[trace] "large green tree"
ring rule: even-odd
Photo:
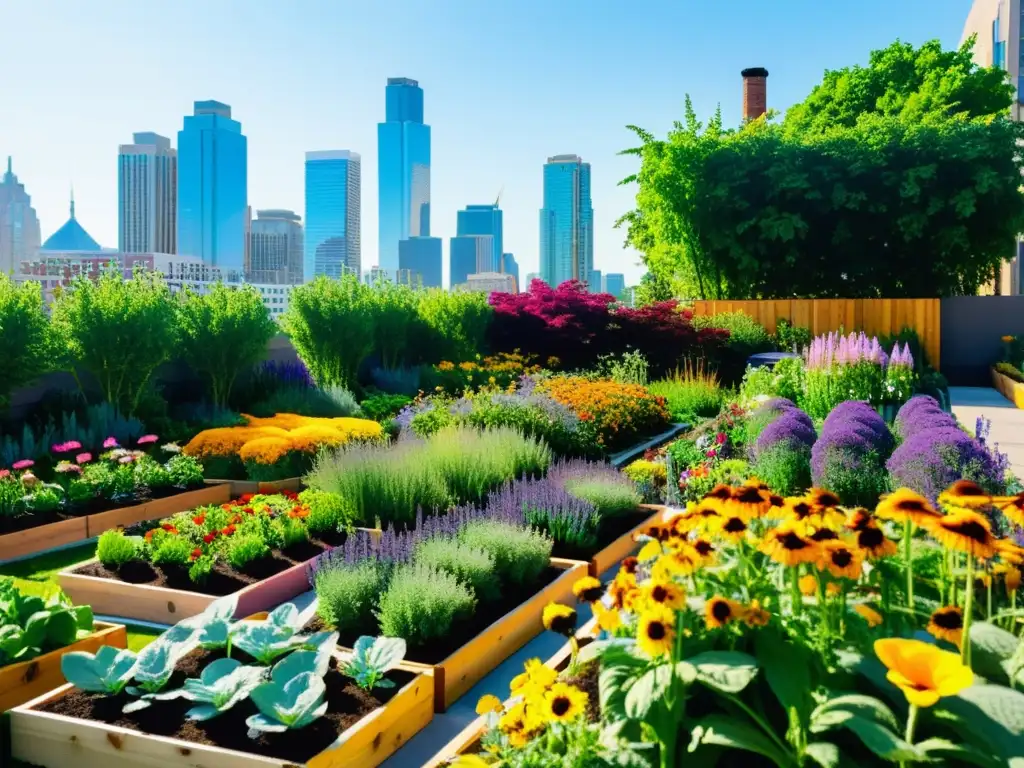
[[[629,242],[644,253],[648,269],[662,282],[691,285],[695,294],[708,298],[931,296],[975,292],[1011,253],[1014,237],[1024,229],[1024,202],[1020,190],[1021,159],[1017,147],[1023,133],[1006,114],[1013,94],[1003,72],[974,66],[967,47],[947,53],[935,42],[918,48],[899,43],[872,54],[869,66],[829,72],[805,101],[792,107],[780,123],[760,118],[735,131],[723,129],[719,115],[703,126],[687,100],[685,119],[663,141],[638,128],[641,146],[626,152],[640,156],[640,171],[624,182],[638,182],[637,209],[624,216]]]

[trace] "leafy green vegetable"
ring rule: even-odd
[[[30,660],[46,652],[66,647],[93,630],[93,613],[88,606],[74,607],[62,593],[56,593],[44,601],[41,597],[24,595],[14,587],[13,579],[0,576],[0,666]]]
[[[259,710],[259,714],[250,716],[246,721],[251,736],[257,737],[261,732],[283,732],[290,729],[299,729],[309,725],[324,714],[328,707],[325,699],[326,689],[323,680],[314,673],[302,673],[284,683],[272,680],[255,688],[249,696]]]
[[[66,680],[81,690],[112,695],[118,694],[124,689],[134,672],[136,657],[134,652],[103,645],[95,654],[82,651],[70,652],[61,656],[61,670]]]
[[[356,642],[350,659],[341,666],[341,671],[356,682],[363,689],[370,690],[376,687],[387,688],[394,687],[394,683],[385,677],[386,673],[399,664],[406,654],[406,641],[399,638],[361,636]]]
[[[262,683],[265,673],[264,667],[244,666],[236,659],[225,658],[213,662],[204,668],[199,679],[187,679],[179,695],[198,704],[185,714],[190,719],[200,721],[208,720],[221,714],[248,697],[255,688]]]

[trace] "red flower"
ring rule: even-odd
[[[240,496],[237,502],[242,505],[247,505],[251,501],[255,494],[248,493]]]
[[[297,500],[298,496],[296,492],[288,490],[283,490],[279,493],[285,498],[292,501]]]
[[[218,532],[214,531],[205,535],[203,538],[204,543],[209,544],[213,542],[217,536]]]
[[[309,513],[309,509],[306,507],[297,505],[288,511],[287,515],[289,518],[298,519],[308,517]]]
[[[178,532],[177,528],[173,524],[169,523],[161,523],[161,528],[167,532],[173,534],[177,534]]]
[[[157,529],[152,529],[148,531],[147,531],[144,537],[147,542],[152,540],[152,538],[154,534]]]
[[[725,443],[727,439],[726,433],[721,432],[716,435],[716,442],[720,445]]]
[[[197,525],[203,525],[205,521],[205,514],[199,514],[192,518],[193,523]]]
[[[191,560],[194,561],[198,559],[198,558],[202,556],[202,550],[199,548],[195,548],[191,554]]]
[[[224,536],[228,536],[232,535],[235,531],[235,525],[229,525],[220,531]]]
[[[246,514],[251,516],[255,514],[254,508],[247,506],[241,511]]]
[[[239,524],[244,520],[240,514],[235,514],[228,522],[233,525]]]
[[[221,505],[221,509],[224,511],[229,512],[232,510],[234,505],[230,503],[226,503]]]

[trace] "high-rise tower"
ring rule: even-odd
[[[593,211],[591,203],[591,166],[576,155],[558,155],[550,158],[544,167],[543,207],[540,211],[540,271],[543,280],[553,287],[571,279],[587,281],[593,269]]]
[[[41,242],[40,227],[36,213],[31,204],[31,198],[12,170],[12,159],[8,155],[6,172],[0,178],[0,272],[9,273],[22,261],[31,261],[37,257]]]
[[[304,278],[307,282],[320,275],[339,278],[346,270],[358,276],[361,272],[361,159],[359,154],[344,150],[306,152],[305,173],[306,220]]]
[[[119,209],[119,251],[129,253],[156,253],[175,254],[177,235],[177,155],[169,139],[152,132],[133,133],[133,144],[120,145],[118,163]]]

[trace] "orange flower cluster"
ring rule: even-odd
[[[541,366],[534,362],[534,357],[515,352],[502,353],[456,364],[450,361],[443,361],[434,366],[434,377],[441,389],[454,393],[462,391],[467,387],[471,389],[486,386],[506,388],[515,382],[523,375],[533,374],[541,371]]]
[[[643,385],[623,384],[607,380],[594,380],[571,376],[556,376],[538,383],[537,389],[550,395],[557,401],[571,408],[581,421],[590,423],[595,433],[596,441],[609,450],[635,442],[638,437],[655,432],[667,426],[670,418],[663,398],[654,396]]]
[[[185,454],[199,458],[209,458],[238,456],[244,461],[267,465],[275,464],[292,451],[313,454],[322,446],[335,447],[353,440],[372,440],[381,438],[383,427],[376,421],[351,418],[318,418],[287,414],[279,414],[268,418],[247,417],[247,426],[211,429],[199,433],[183,449]]]

